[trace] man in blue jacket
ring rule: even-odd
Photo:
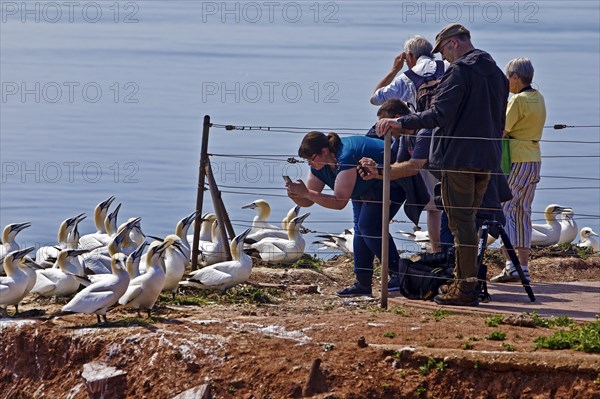
[[[436,35],[436,42],[433,52],[440,52],[443,58],[451,63],[441,80],[433,104],[429,110],[395,119],[383,119],[378,122],[376,128],[378,136],[384,135],[392,128],[400,126],[407,129],[440,128],[433,136],[429,160],[431,170],[437,170],[441,177],[443,202],[455,240],[456,265],[454,283],[446,293],[437,295],[434,299],[437,304],[448,305],[477,306],[478,302],[476,288],[477,264],[477,248],[478,236],[475,217],[490,179],[491,171],[499,169],[501,156],[501,138],[504,127],[508,93],[508,82],[503,73],[489,54],[474,47],[471,42],[470,32],[461,24],[449,24]]]

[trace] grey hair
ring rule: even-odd
[[[523,84],[528,85],[532,82],[534,74],[534,69],[532,64],[529,58],[521,57],[510,60],[507,64],[505,68],[505,73],[508,78],[514,73],[519,77]]]
[[[413,54],[414,57],[418,59],[420,57],[424,55],[430,58],[434,58],[432,52],[433,48],[432,44],[424,37],[419,35],[416,35],[409,38],[404,44],[404,52]]]

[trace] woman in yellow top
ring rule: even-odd
[[[531,87],[534,73],[534,69],[530,60],[526,58],[517,58],[508,62],[505,68],[505,73],[509,81],[509,89],[514,95],[508,102],[504,135],[509,135],[510,141],[511,171],[508,178],[508,182],[513,196],[511,200],[504,203],[503,209],[506,219],[505,230],[515,248],[525,276],[529,279],[528,262],[532,235],[531,208],[537,184],[540,179],[541,160],[540,141],[546,118],[546,111],[544,99],[541,93]],[[508,260],[505,268],[499,275],[492,278],[491,282],[504,282],[521,281],[512,262]],[[505,257],[509,259],[506,250],[502,247]]]

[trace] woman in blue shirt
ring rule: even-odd
[[[309,207],[315,203],[330,209],[343,209],[350,199],[352,201],[354,224],[354,272],[356,276],[356,283],[337,292],[338,296],[348,297],[353,296],[372,295],[371,287],[374,257],[381,259],[382,201],[383,184],[380,180],[363,180],[357,173],[360,158],[364,157],[373,158],[379,165],[383,164],[384,141],[364,136],[340,137],[335,133],[324,134],[313,130],[304,137],[297,154],[309,162],[310,168],[305,184],[302,180],[286,184],[288,195],[295,203],[303,207]],[[391,277],[388,286],[388,290],[399,290],[398,270],[399,256],[394,242],[390,235],[389,240],[389,268]],[[401,188],[393,186],[391,192],[390,219],[396,214],[405,199],[405,193]],[[333,190],[333,194],[322,193],[325,184]]]

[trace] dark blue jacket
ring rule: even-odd
[[[499,169],[501,157],[501,139],[505,124],[508,90],[508,81],[491,56],[483,51],[475,49],[466,53],[450,65],[440,81],[434,103],[431,108],[420,113],[404,116],[398,119],[404,128],[413,129],[441,127],[433,135],[429,162],[431,170],[472,168],[490,170]]]

